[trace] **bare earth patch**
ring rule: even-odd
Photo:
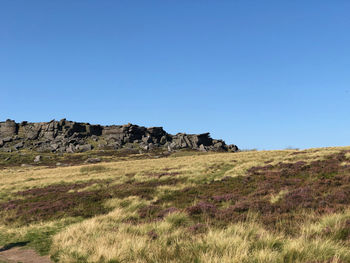
[[[50,260],[48,256],[39,256],[34,250],[30,249],[24,249],[22,248],[16,247],[7,250],[1,251],[1,248],[0,251],[0,261],[4,261],[10,263],[15,263],[19,262],[26,263],[51,263],[52,261]]]

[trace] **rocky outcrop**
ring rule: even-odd
[[[143,151],[147,151],[157,148],[163,148],[169,151],[173,151],[181,149],[192,149],[200,151],[229,151],[233,152],[238,151],[237,145],[226,145],[223,140],[216,140],[211,138],[209,133],[197,134],[191,134],[179,133],[175,135],[168,134],[162,127],[150,127],[148,128],[132,124],[104,126],[70,121],[63,119],[59,121],[53,120],[49,122],[30,123],[28,122],[17,123],[11,119],[4,122],[0,122],[0,151],[16,151],[22,149],[28,149],[35,150],[39,152],[67,152],[69,153],[89,151],[93,149],[105,149],[138,148]]]

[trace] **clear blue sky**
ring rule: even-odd
[[[350,144],[350,0],[295,0],[256,1],[244,0],[217,1],[195,0],[172,1],[162,0],[157,1],[77,0],[0,0],[0,119],[39,121],[66,118],[71,120],[105,124],[123,124],[128,122],[148,126],[162,126],[170,133],[184,132],[191,133],[211,132],[213,138],[222,138],[228,143],[236,143],[240,148],[281,149],[291,146],[300,148],[345,145]]]

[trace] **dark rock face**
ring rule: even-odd
[[[236,145],[226,145],[223,140],[216,140],[211,138],[209,133],[197,134],[191,134],[179,133],[175,135],[168,134],[162,127],[150,127],[148,128],[132,124],[104,126],[98,125],[92,125],[88,123],[79,123],[63,119],[59,121],[53,120],[49,122],[31,123],[26,122],[18,123],[12,120],[7,120],[4,122],[0,122],[0,151],[14,151],[22,149],[28,149],[35,150],[39,152],[67,152],[69,153],[89,151],[95,148],[102,149],[138,148],[141,150],[149,150],[157,148],[163,148],[169,151],[173,151],[186,148],[201,151],[226,151],[235,152],[239,150]]]
[[[11,137],[17,134],[18,129],[18,125],[13,121],[8,119],[4,122],[0,123],[0,133],[2,138],[9,137]]]

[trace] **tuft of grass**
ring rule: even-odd
[[[165,221],[169,223],[172,227],[176,229],[176,228],[189,226],[191,224],[191,220],[187,214],[183,212],[176,212],[169,214],[165,219]]]
[[[88,166],[84,166],[80,168],[80,172],[84,174],[89,173],[100,173],[104,172],[108,170],[107,167],[106,167],[102,165],[92,165]]]
[[[289,192],[286,190],[282,190],[276,195],[272,195],[270,199],[271,204],[275,204],[277,202],[287,194]]]

